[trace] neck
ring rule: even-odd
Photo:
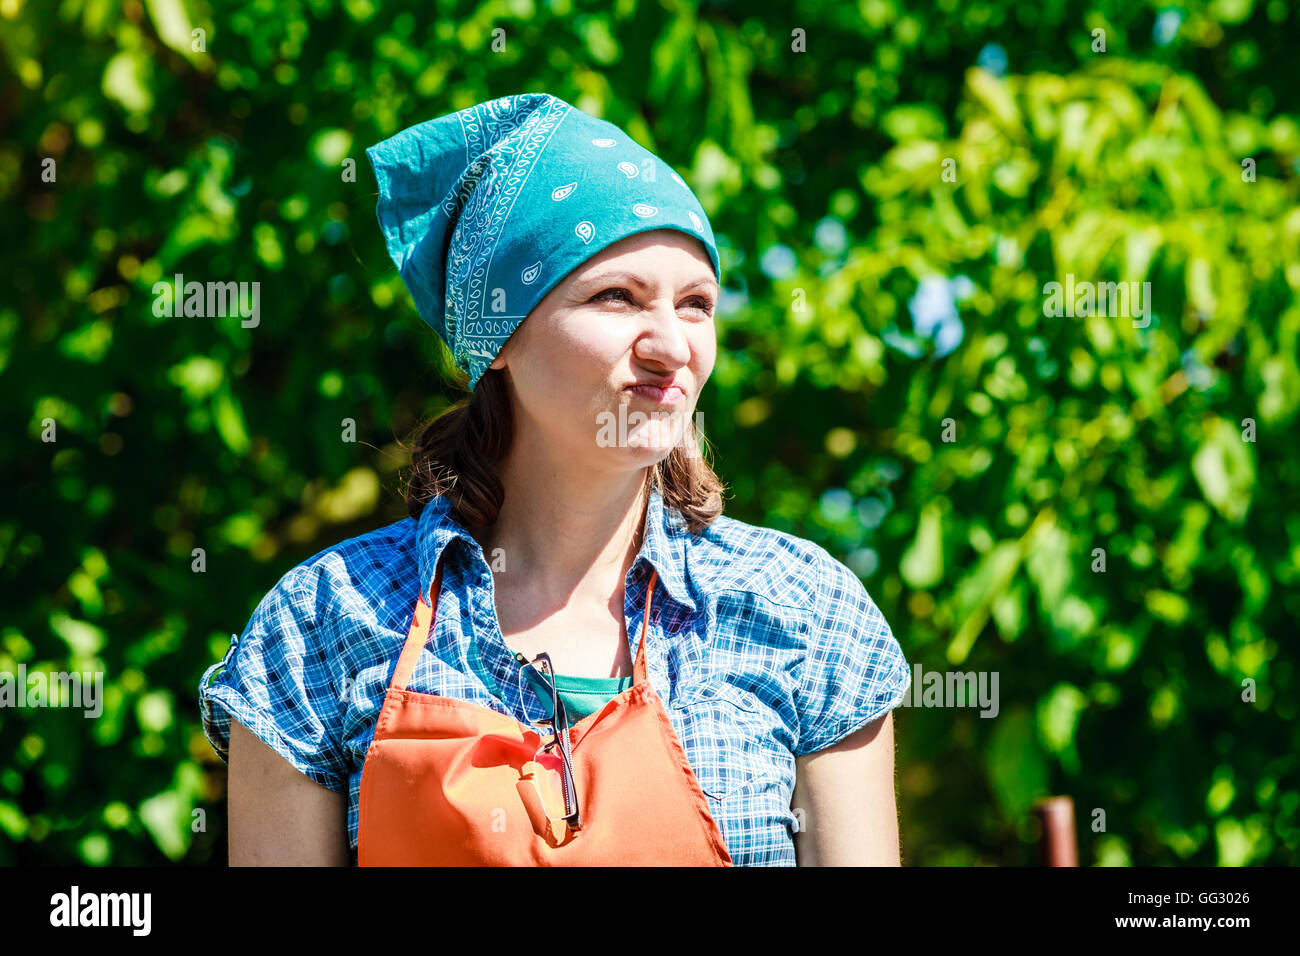
[[[517,443],[499,469],[506,495],[495,524],[474,534],[491,565],[498,554],[504,559],[504,573],[498,576],[498,585],[525,590],[541,603],[554,606],[590,600],[603,605],[622,589],[626,574],[639,553],[648,498],[645,469],[607,473],[577,472],[549,456],[541,457]]]

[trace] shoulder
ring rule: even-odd
[[[370,599],[394,591],[410,588],[416,563],[416,521],[406,517],[399,521],[344,540],[323,549],[290,569],[265,597],[259,610],[267,610],[288,604],[302,617],[318,618],[331,614],[338,604]]]
[[[824,612],[827,599],[840,602],[850,597],[854,585],[861,590],[861,583],[849,568],[835,558],[821,545],[790,533],[754,525],[724,515],[718,517],[697,536],[691,538],[688,562],[692,581],[705,592],[736,591],[752,594],[774,605],[812,615]]]

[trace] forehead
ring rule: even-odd
[[[688,282],[717,287],[712,262],[703,243],[694,236],[674,230],[659,229],[633,235],[612,244],[591,257],[574,271],[573,278],[576,283],[587,284],[598,282],[617,274],[631,281],[640,280],[642,284],[653,285],[662,282],[680,284]]]

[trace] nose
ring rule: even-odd
[[[663,366],[673,371],[690,363],[691,350],[684,323],[677,313],[672,303],[666,299],[661,299],[654,308],[645,311],[648,328],[637,340],[634,347],[634,354],[645,362]]]

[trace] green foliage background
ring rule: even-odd
[[[700,406],[718,470],[734,491],[728,514],[817,540],[861,574],[911,659],[925,668],[998,671],[1001,713],[918,708],[896,711],[904,861],[925,864],[1032,864],[1034,799],[1059,792],[1075,799],[1082,864],[1293,864],[1300,844],[1295,623],[1300,614],[1300,443],[1296,443],[1300,268],[1298,10],[1285,0],[830,2],[380,2],[376,0],[0,0],[0,202],[5,283],[0,308],[3,486],[0,532],[0,669],[104,670],[106,707],[98,721],[66,709],[0,710],[0,863],[204,863],[224,861],[224,771],[199,729],[195,685],[281,573],[327,545],[401,517],[399,440],[449,401],[437,339],[419,321],[381,244],[365,148],[406,126],[499,95],[544,89],[622,126],[685,175],[711,214],[727,272],[717,368]],[[179,272],[200,280],[261,281],[261,321],[155,317],[151,285]],[[1151,321],[1044,316],[1043,284],[1065,278],[1152,283]],[[913,323],[918,308],[949,297],[943,328],[963,336],[953,351]],[[340,441],[342,420],[356,421],[357,442]]]

